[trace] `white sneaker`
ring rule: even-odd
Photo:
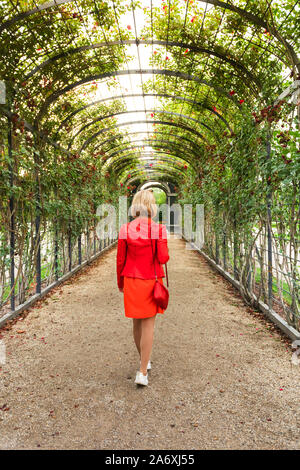
[[[136,376],[135,383],[140,385],[147,386],[148,384],[148,373],[145,377],[144,374],[142,372],[138,371],[137,370]]]
[[[147,366],[147,370],[151,370],[151,362],[149,359]],[[141,361],[140,364],[141,366]]]

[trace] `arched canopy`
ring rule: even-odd
[[[271,104],[283,89],[298,78],[300,71],[299,50],[295,35],[299,29],[299,6],[297,0],[288,0],[283,4],[278,0],[256,2],[246,1],[194,0],[142,0],[138,5],[132,2],[85,0],[62,0],[14,2],[3,0],[0,7],[2,58],[0,68],[1,80],[6,81],[8,101],[5,106],[1,105],[2,113],[19,123],[25,122],[25,129],[67,155],[77,154],[84,155],[97,153],[105,155],[102,169],[111,168],[122,179],[132,165],[137,178],[152,172],[160,176],[166,174],[175,179],[184,171],[177,165],[183,161],[196,170],[199,163],[199,156],[207,158],[209,148],[220,143],[225,136],[233,136],[237,129],[237,122],[250,116],[255,108]],[[150,168],[142,151],[143,147],[147,147],[156,168]]]

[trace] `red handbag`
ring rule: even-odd
[[[150,227],[150,237],[152,252],[153,258],[153,262],[155,274],[156,279],[153,291],[153,295],[155,303],[161,308],[165,310],[167,308],[169,299],[169,292],[167,288],[162,284],[158,281],[155,266],[155,257],[153,251],[152,241],[151,236],[151,225]],[[169,286],[168,279],[167,264],[165,263],[166,272],[167,286]]]

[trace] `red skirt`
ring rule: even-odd
[[[124,276],[124,301],[125,317],[141,319],[152,317],[159,313],[163,314],[164,310],[156,305],[153,299],[153,292],[155,281],[155,279],[143,280],[145,279],[133,278]],[[163,278],[158,278],[158,281],[163,285]]]

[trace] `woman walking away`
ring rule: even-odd
[[[136,375],[135,383],[141,385],[148,385],[148,376],[147,371],[151,369],[150,359],[153,341],[155,320],[157,313],[163,314],[164,310],[155,303],[153,297],[153,292],[155,281],[155,271],[159,282],[163,284],[164,271],[161,265],[169,261],[169,255],[167,241],[167,231],[165,225],[157,223],[151,219],[157,214],[157,207],[152,190],[141,190],[135,194],[131,207],[131,215],[135,218],[130,222],[122,225],[119,231],[117,257],[117,279],[119,290],[124,293],[124,302],[125,316],[133,319],[133,338],[140,356],[140,369]]]

